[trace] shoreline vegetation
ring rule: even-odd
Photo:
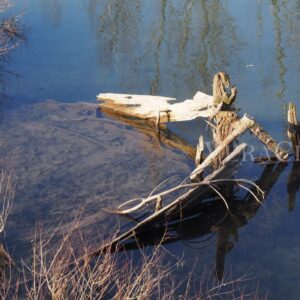
[[[216,279],[213,268],[198,277],[193,276],[194,268],[187,274],[178,279],[175,274],[183,265],[182,260],[178,258],[175,263],[167,263],[167,257],[168,253],[164,248],[161,243],[153,247],[150,254],[146,254],[145,250],[141,249],[134,256],[130,253],[107,250],[100,253],[97,257],[89,258],[89,246],[85,244],[77,230],[76,220],[67,234],[57,240],[56,233],[47,234],[39,232],[33,242],[32,249],[32,257],[18,263],[13,261],[7,253],[6,260],[1,257],[0,288],[0,295],[1,299],[98,299],[209,299],[266,299],[266,296],[260,298],[258,288],[249,291],[248,285],[257,281],[249,274],[244,274],[235,279],[230,272],[221,280]],[[82,250],[78,254],[78,249]]]
[[[2,59],[6,55],[10,53],[13,49],[17,48],[24,39],[25,38],[24,33],[24,28],[20,21],[21,14],[19,15],[9,16],[3,15],[14,5],[8,0],[0,0],[0,15],[1,19],[0,20],[0,55]]]
[[[15,75],[14,73],[10,71],[5,69],[5,65],[9,59],[10,53],[15,49],[19,47],[25,40],[24,26],[20,21],[22,14],[15,15],[14,13],[11,17],[9,14],[10,9],[14,6],[10,0],[0,0],[0,79],[1,87],[3,91],[0,92],[0,98],[5,99],[8,97],[4,91],[5,86],[3,85],[6,81],[8,76]]]

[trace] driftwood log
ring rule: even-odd
[[[215,106],[217,106],[217,109],[215,113],[211,118],[215,123],[213,130],[213,137],[216,149],[220,145],[227,136],[231,134],[234,129],[234,125],[239,118],[235,112],[234,113],[233,103],[236,97],[237,91],[236,87],[231,88],[230,83],[230,77],[224,72],[219,72],[214,76],[213,83],[213,101]],[[231,142],[218,155],[212,164],[214,169],[218,168],[220,162],[233,150]],[[230,88],[230,94],[228,92]]]

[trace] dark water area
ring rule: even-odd
[[[199,90],[211,95],[213,74],[224,69],[238,88],[237,106],[255,117],[272,136],[280,141],[286,141],[286,118],[287,102],[292,101],[299,107],[300,79],[300,4],[296,1],[218,1],[200,1],[80,0],[17,0],[13,11],[22,14],[22,22],[26,27],[27,41],[12,53],[8,62],[3,67],[13,73],[3,82],[3,91],[8,97],[1,105],[0,134],[1,154],[7,167],[13,168],[16,181],[16,195],[12,212],[7,224],[5,242],[17,258],[29,252],[37,223],[50,230],[60,225],[66,227],[81,213],[81,229],[89,234],[105,235],[118,225],[118,220],[101,209],[118,206],[123,201],[148,193],[163,180],[175,174],[184,179],[194,167],[193,162],[184,153],[160,143],[154,138],[97,111],[96,94],[104,92],[160,95],[186,99],[190,98]],[[183,273],[187,274],[192,268],[199,275],[206,268],[225,265],[237,277],[247,272],[259,282],[262,292],[267,291],[270,299],[299,299],[300,289],[297,279],[300,273],[299,204],[298,186],[300,182],[299,166],[291,161],[286,165],[268,167],[252,163],[249,159],[241,164],[237,177],[263,181],[266,192],[265,204],[259,205],[240,191],[231,200],[233,214],[224,218],[226,211],[220,202],[199,207],[186,223],[173,228],[181,238],[164,246],[175,257],[183,257]],[[201,120],[173,124],[167,126],[194,145],[206,128]],[[261,150],[260,145],[249,134],[242,139],[255,146],[258,154]],[[206,141],[211,137],[205,132]]]

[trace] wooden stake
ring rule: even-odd
[[[196,167],[202,163],[204,159],[204,139],[202,135],[200,135],[199,140],[196,151],[195,163]]]
[[[297,118],[296,110],[296,106],[292,103],[289,103],[288,114],[287,118],[288,120],[288,127],[287,134],[292,143],[292,145],[294,153],[296,160],[299,160],[300,156],[300,129],[299,124]]]

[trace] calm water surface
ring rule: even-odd
[[[8,247],[20,255],[30,246],[21,239],[29,240],[38,221],[50,227],[61,219],[64,213],[69,214],[68,223],[84,205],[83,225],[92,225],[99,222],[104,233],[109,227],[101,209],[149,191],[163,179],[176,173],[183,177],[193,168],[193,163],[183,154],[173,149],[159,146],[155,139],[145,136],[130,127],[108,117],[96,115],[95,95],[101,92],[111,92],[164,95],[185,99],[193,96],[198,89],[211,94],[212,77],[219,69],[228,72],[239,91],[237,106],[255,116],[277,140],[286,140],[286,103],[293,100],[299,107],[300,81],[300,5],[298,1],[231,1],[173,0],[169,1],[113,0],[18,0],[14,10],[23,13],[22,21],[26,26],[27,42],[13,53],[5,68],[17,73],[4,83],[3,89],[9,99],[2,104],[1,127],[1,152],[16,170],[17,186],[15,205],[7,231]],[[199,217],[176,229],[184,238],[165,247],[178,258],[184,254],[184,270],[187,274],[192,267],[200,274],[205,266],[222,265],[226,260],[226,265],[237,277],[249,270],[260,283],[260,288],[268,293],[271,299],[299,299],[300,289],[298,278],[300,273],[299,196],[296,189],[300,179],[297,165],[289,164],[274,170],[249,163],[241,165],[239,176],[251,179],[261,178],[268,192],[265,203],[261,208],[240,195],[232,196],[234,215],[225,219],[220,226],[214,226],[214,219],[224,214],[220,206],[199,208]],[[204,127],[200,120],[178,124],[170,124],[170,128],[194,144]],[[21,229],[17,226],[20,221],[24,224]],[[245,141],[254,141],[248,135]],[[80,100],[91,104],[78,104]]]

